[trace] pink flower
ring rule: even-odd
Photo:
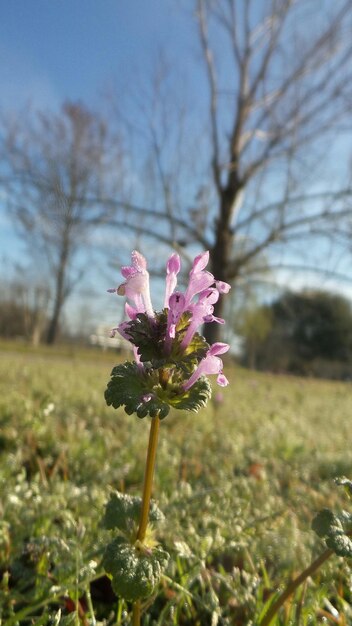
[[[116,291],[118,295],[124,295],[132,301],[135,307],[127,304],[126,311],[131,320],[139,313],[144,312],[150,317],[154,317],[154,312],[150,297],[149,282],[149,274],[147,270],[147,264],[145,258],[138,251],[133,251],[131,257],[132,266],[122,266],[121,272],[126,281],[119,286]]]
[[[220,295],[229,291],[231,285],[222,281],[216,281],[213,275],[205,269],[209,260],[209,252],[207,251],[198,255],[194,260],[189,275],[189,282],[185,293],[175,290],[177,286],[177,276],[180,272],[181,264],[179,254],[173,253],[169,258],[166,265],[166,283],[164,301],[164,306],[167,310],[167,320],[164,344],[161,348],[164,356],[172,354],[173,340],[179,341],[177,334],[177,326],[184,312],[189,312],[189,320],[181,344],[181,348],[184,352],[190,344],[199,327],[205,323],[214,322],[223,324],[224,320],[214,315],[214,305],[218,300]],[[154,312],[151,301],[149,289],[149,275],[145,258],[138,251],[133,251],[131,265],[122,267],[121,272],[125,280],[117,289],[110,290],[126,296],[132,303],[126,302],[125,307],[126,316],[131,320],[135,320],[139,313],[145,313],[153,320],[153,324],[158,324],[159,317]],[[209,350],[189,379],[182,385],[184,390],[188,390],[200,376],[208,374],[217,374],[217,383],[223,387],[229,383],[222,372],[222,362],[218,355],[228,351],[229,345],[222,343],[215,343]],[[134,345],[135,361],[140,362],[138,347],[134,342],[134,331],[131,327],[131,322],[125,321],[112,331],[112,335],[117,331]]]
[[[184,311],[185,303],[185,296],[180,292],[174,292],[169,299],[169,306],[167,324],[167,336],[171,338],[175,338],[175,332],[176,326],[181,316]]]
[[[167,262],[166,269],[167,274],[166,279],[166,286],[164,302],[164,307],[169,307],[169,300],[175,289],[177,284],[177,274],[179,273],[181,265],[180,258],[178,254],[174,252],[169,258]]]
[[[213,374],[218,374],[217,379],[217,383],[221,386],[225,386],[229,383],[222,371],[223,365],[222,360],[217,355],[227,352],[230,346],[228,344],[217,342],[212,345],[204,358],[188,380],[183,384],[183,388],[186,392],[201,376]]]
[[[186,309],[195,295],[209,288],[215,281],[214,276],[209,272],[204,270],[209,260],[209,253],[208,251],[199,255],[195,258],[189,275],[190,279],[185,295],[185,301]]]
[[[188,346],[199,326],[208,321],[217,321],[221,318],[214,318],[213,313],[214,308],[213,305],[219,299],[219,294],[217,290],[213,288],[209,288],[199,294],[198,302],[189,305],[189,309],[192,314],[189,326],[182,341],[181,346],[184,350]]]

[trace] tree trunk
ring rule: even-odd
[[[233,248],[234,232],[230,225],[236,198],[241,189],[240,184],[235,187],[228,185],[222,192],[220,198],[220,206],[219,217],[216,226],[216,236],[214,245],[211,251],[211,270],[217,280],[230,282],[233,277],[229,275],[229,268],[233,254]],[[204,335],[208,343],[213,343],[221,340],[222,332],[222,325],[215,322],[204,325]],[[214,306],[214,315],[220,318],[224,316],[224,307],[225,301],[223,296],[222,295]]]
[[[58,298],[56,298],[55,303],[53,314],[50,321],[47,336],[47,342],[46,340],[47,345],[52,345],[56,342],[58,334],[59,326],[59,322],[62,305],[62,301]]]
[[[65,284],[65,276],[68,257],[69,244],[67,235],[66,235],[63,242],[60,258],[60,262],[57,274],[54,307],[52,316],[49,325],[46,344],[53,345],[57,339],[59,327],[59,323],[61,312],[65,299]]]

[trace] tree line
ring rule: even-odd
[[[243,336],[243,348],[242,359],[244,364],[252,368],[304,375],[311,375],[329,378],[340,378],[352,380],[352,306],[350,301],[343,296],[323,291],[304,291],[300,293],[287,292],[269,304],[259,305],[243,312],[239,317],[236,330]]]

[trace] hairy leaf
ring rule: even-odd
[[[108,405],[117,408],[124,405],[126,413],[130,415],[135,412],[138,417],[142,418],[149,414],[152,418],[158,415],[162,420],[169,412],[169,405],[155,394],[154,388],[158,383],[155,373],[145,371],[141,372],[135,362],[126,362],[113,368],[111,375],[111,379],[108,384],[105,393],[105,399]]]
[[[155,318],[151,319],[144,313],[139,313],[134,320],[130,321],[125,331],[130,338],[132,343],[137,347],[142,362],[151,362],[163,360],[165,357],[165,337],[167,322],[167,315],[165,310],[156,314]]]
[[[187,391],[182,390],[182,384],[190,375],[190,371],[184,371],[179,368],[172,368],[165,370],[166,378],[165,384],[159,383],[159,372],[152,369],[145,368],[141,371],[136,363],[127,362],[117,366],[112,370],[111,377],[105,392],[106,403],[116,408],[123,406],[129,415],[135,412],[140,419],[148,415],[152,417],[158,416],[162,419],[167,416],[171,407],[176,409],[197,412],[200,408],[204,407],[211,396],[211,387],[207,378],[202,377]]]
[[[138,524],[140,516],[142,500],[140,497],[134,497],[115,491],[110,494],[110,499],[107,503],[103,520],[104,527],[108,529],[117,529],[123,532],[128,532]],[[160,522],[164,520],[164,515],[153,500],[150,505],[149,520],[152,523]]]
[[[210,383],[206,377],[201,377],[189,390],[178,396],[170,397],[169,401],[172,406],[177,409],[197,412],[206,405],[211,396],[212,391]]]
[[[312,528],[319,536],[325,540],[327,546],[339,556],[352,557],[352,542],[351,538],[352,532],[352,514],[344,511],[338,514],[335,514],[328,509],[324,509],[317,514],[312,523]]]
[[[112,578],[112,587],[116,594],[128,601],[132,602],[149,596],[153,593],[168,562],[169,558],[169,554],[161,548],[157,547],[153,549],[145,548],[137,544],[132,545],[124,541],[121,537],[118,537],[107,546],[103,559],[103,566],[106,571]]]

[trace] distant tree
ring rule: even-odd
[[[244,338],[244,343],[243,350],[245,357],[245,364],[252,368],[256,368],[257,364],[257,354],[263,344],[272,330],[273,322],[273,316],[270,307],[264,305],[249,309],[245,309],[236,321],[236,332]]]
[[[33,282],[26,282],[22,279],[15,278],[11,280],[2,281],[1,287],[0,304],[0,336],[6,338],[22,338],[32,343],[32,345],[38,345],[45,330],[48,324],[48,313],[49,293],[48,288],[37,283]]]
[[[5,116],[2,120],[0,149],[1,167],[1,181],[6,192],[8,210],[15,223],[19,233],[27,245],[30,258],[36,261],[38,271],[45,276],[52,296],[50,319],[46,343],[53,344],[57,337],[62,310],[73,290],[83,277],[87,263],[87,253],[84,258],[82,253],[89,248],[89,235],[93,228],[98,226],[111,217],[115,210],[109,206],[102,206],[99,199],[108,194],[112,196],[118,185],[120,174],[121,154],[118,142],[113,143],[112,138],[103,119],[80,104],[65,103],[58,113],[28,112],[20,116]]]
[[[342,296],[321,291],[287,293],[275,301],[269,306],[257,309],[259,317],[266,310],[271,317],[272,326],[265,339],[258,345],[257,354],[257,361],[260,368],[281,369],[302,373],[309,370],[309,366],[316,362],[349,364],[352,374],[352,310],[351,303]],[[246,347],[250,345],[246,338]]]

